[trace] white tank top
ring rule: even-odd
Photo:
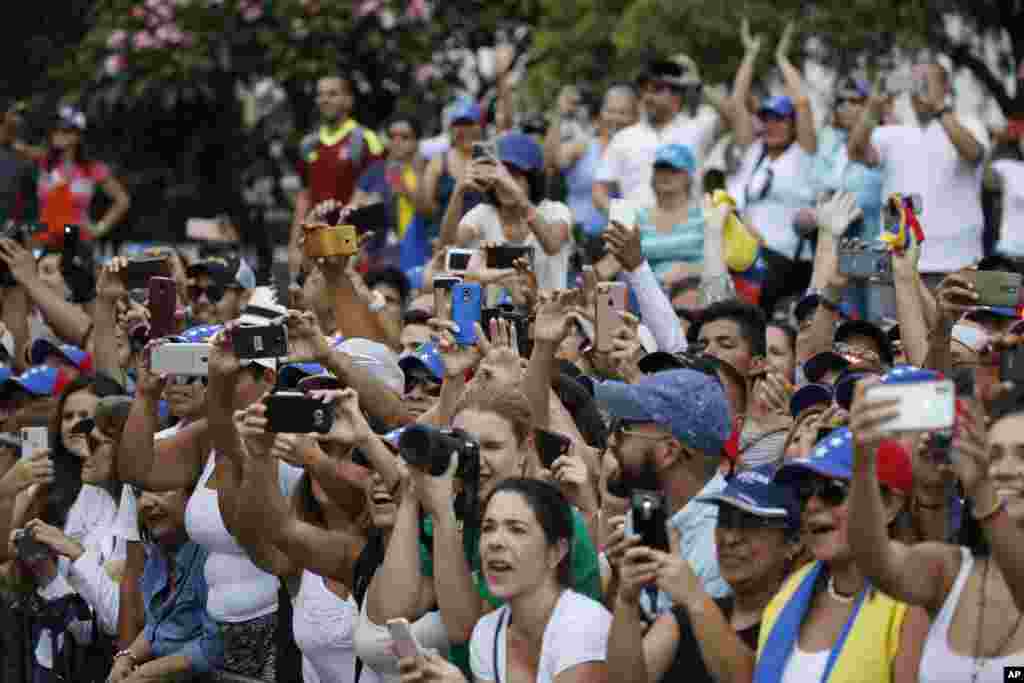
[[[225,527],[219,510],[217,491],[206,486],[215,468],[215,457],[212,452],[198,483],[186,507],[185,521],[188,537],[209,551],[204,572],[208,588],[207,610],[214,621],[240,624],[277,611],[278,578],[257,567]]]
[[[781,679],[781,683],[819,683],[824,675],[831,649],[814,652],[806,652],[801,650],[798,644],[794,644],[793,650],[789,657]]]
[[[300,590],[294,602],[293,621],[294,638],[305,659],[312,665],[321,683],[350,683],[354,680],[355,664],[354,634],[359,614],[358,606],[350,596],[344,600],[329,590],[323,577],[305,570],[302,575]],[[373,671],[364,666],[359,683],[375,683],[377,678]]]
[[[919,668],[919,683],[960,683],[972,681],[975,669],[975,658],[958,654],[952,651],[949,645],[949,628],[963,589],[970,575],[974,562],[973,554],[966,548],[961,547],[962,562],[956,580],[939,613],[933,621],[928,632]],[[978,674],[977,683],[1000,683],[1004,682],[1003,667],[1013,665],[1020,666],[1024,665],[1024,650],[1010,655],[983,660],[984,663]]]

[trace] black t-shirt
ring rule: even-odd
[[[684,680],[688,683],[716,683],[716,680],[709,671],[703,659],[686,607],[677,606],[672,608],[672,614],[676,620],[680,631],[679,641],[674,660],[669,669],[661,679],[661,683],[667,683]],[[737,632],[740,639],[756,652],[758,644],[760,621],[753,626]],[[733,610],[733,600],[732,595],[713,600],[728,621]]]

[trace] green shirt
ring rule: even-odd
[[[574,527],[570,561],[572,584],[570,588],[599,602],[602,600],[600,569],[597,552],[582,517],[576,509],[572,507]],[[478,527],[464,536],[464,549],[479,595],[495,608],[500,607],[504,602],[491,594],[485,580],[481,580],[479,544],[480,536]],[[451,645],[448,658],[472,679],[469,664],[469,642]],[[421,539],[420,548],[422,576],[433,576],[433,563],[431,549]],[[432,520],[426,516],[422,522],[422,536],[432,537]]]

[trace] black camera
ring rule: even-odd
[[[35,539],[33,532],[29,529],[22,528],[15,531],[14,536],[14,543],[16,554],[19,560],[28,563],[43,560],[53,555],[51,549],[46,545]]]
[[[843,240],[838,246],[838,267],[841,274],[853,279],[871,280],[889,284],[893,283],[892,256],[886,245],[880,243],[870,244],[858,239],[854,238]]]
[[[334,410],[332,406],[315,398],[307,396],[303,393],[282,391],[271,394],[265,398],[267,424],[266,431],[277,433],[291,433],[298,434],[315,433],[326,434],[330,432],[334,422]]]
[[[239,359],[276,358],[288,356],[288,343],[287,328],[282,324],[272,324],[263,326],[239,327],[232,330],[231,339],[234,353]]]
[[[459,456],[456,477],[465,479],[479,469],[479,444],[471,437],[460,429],[440,429],[423,425],[416,425],[404,431],[399,438],[399,454],[409,464],[434,476],[442,476],[449,466],[451,455],[456,452]]]
[[[641,536],[640,545],[654,549],[667,552],[670,548],[667,526],[668,519],[666,509],[666,503],[662,494],[655,491],[643,490],[637,490],[632,493],[630,520],[633,534]]]

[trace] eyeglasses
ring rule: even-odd
[[[228,288],[216,284],[212,284],[205,287],[201,287],[197,285],[191,285],[187,288],[190,299],[194,302],[198,302],[203,295],[205,294],[209,302],[215,304],[219,303],[224,296]]]
[[[872,350],[842,342],[838,342],[833,345],[833,351],[844,358],[851,363],[859,365],[864,364],[876,366],[881,366],[881,359],[879,354]]]
[[[191,385],[199,381],[205,386],[207,385],[207,377],[195,376],[171,375],[168,380],[168,384],[172,385],[183,386]]]
[[[860,97],[841,97],[837,99],[837,106],[841,107],[853,105],[854,106],[859,106],[864,104],[866,100]]]
[[[802,509],[812,497],[816,497],[829,507],[836,507],[843,504],[847,497],[849,490],[849,484],[842,480],[819,477],[809,477],[800,481],[796,487],[796,494]]]
[[[406,377],[405,389],[405,393],[409,395],[416,386],[421,386],[423,393],[432,398],[438,398],[441,392],[442,384],[431,377],[424,374],[413,374]]]
[[[730,505],[719,505],[717,521],[717,526],[722,529],[748,531],[771,528],[787,528],[788,524],[785,519],[760,517]]]
[[[633,429],[633,427],[646,424],[653,424],[652,422],[646,421],[627,420],[618,418],[612,420],[610,428],[610,435],[620,438],[624,436],[633,436],[641,438],[654,439],[658,440],[666,438],[665,434],[658,432],[650,432]]]

